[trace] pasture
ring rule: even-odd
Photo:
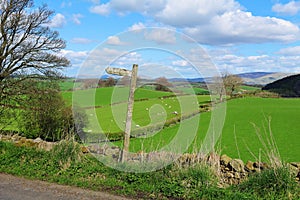
[[[182,96],[178,98],[174,97],[162,98],[153,98],[141,101],[136,101],[134,105],[133,116],[133,129],[144,126],[148,126],[160,123],[161,121],[170,120],[182,114],[182,111],[180,106],[180,102],[186,101],[190,102],[195,105],[191,107],[187,107],[184,111],[185,114],[192,114],[195,110],[191,108],[198,108],[198,104],[204,104],[210,102],[210,96],[206,95],[196,96],[193,100],[192,96]],[[127,103],[122,102],[114,105],[107,105],[95,109],[98,121],[94,121],[89,124],[88,127],[89,132],[94,133],[99,132],[94,124],[99,123],[104,133],[118,133],[124,130],[125,121],[126,119]],[[94,116],[93,118],[94,109],[86,109],[86,111],[91,120],[95,120]]]
[[[107,87],[103,88],[98,88],[85,90],[69,91],[62,92],[62,94],[64,98],[68,103],[72,103],[72,97],[74,103],[78,102],[78,106],[85,107],[91,107],[95,106],[97,107],[125,101],[127,101],[129,93],[129,88],[127,87]],[[167,92],[162,92],[151,90],[140,88],[138,88],[135,93],[135,100],[139,100],[145,98],[151,99],[152,98],[156,98],[160,97],[173,95],[173,93]]]
[[[298,122],[300,110],[300,99],[268,98],[262,98],[250,97],[230,100],[227,103],[226,119],[223,129],[222,135],[215,148],[223,154],[227,154],[233,157],[240,158],[245,161],[261,159],[266,161],[265,152],[276,147],[265,147],[264,143],[268,144],[269,139],[273,137],[275,141],[282,159],[286,161],[299,161],[300,144],[298,146],[300,125]],[[172,95],[172,93],[160,92],[140,88],[136,91],[134,108],[132,129],[134,133],[140,128],[146,127],[160,122],[160,120],[167,121],[177,117],[173,114],[176,110],[180,116],[182,114],[179,101],[176,97],[160,98]],[[115,134],[120,137],[124,128],[124,122],[126,118],[126,110],[127,106],[126,102],[122,102],[111,105],[113,93],[113,88],[100,88],[96,90],[95,100],[96,104],[95,112],[87,106],[92,105],[91,101],[83,103],[90,118],[90,122],[86,129],[89,134],[93,136],[100,132],[103,132],[111,135]],[[166,145],[173,139],[183,122],[189,124],[189,119],[179,123],[175,123],[170,126],[161,127],[161,130],[154,130],[155,134],[148,137],[140,138],[131,138],[130,148],[133,152],[158,150]],[[207,131],[211,116],[211,112],[205,112],[200,115],[199,127],[191,127],[191,130],[197,128],[197,135],[187,151],[192,152],[197,152],[200,148]],[[210,96],[200,95],[197,98],[197,106],[209,103]],[[93,125],[100,123],[102,131],[100,131]],[[114,144],[121,146],[123,141],[118,141]],[[86,98],[85,91],[78,91]],[[68,91],[63,96],[68,98]],[[188,100],[189,96],[182,96]],[[190,131],[187,129],[187,138]],[[125,94],[128,90],[123,88]],[[261,136],[264,142],[258,138]],[[92,115],[96,112],[96,117]]]
[[[240,158],[245,161],[250,160],[257,160],[260,158],[266,161],[265,153],[269,150],[273,150],[275,147],[267,144],[273,137],[281,157],[285,161],[291,162],[294,161],[299,161],[299,157],[300,147],[299,143],[300,135],[299,131],[300,129],[299,119],[300,109],[300,99],[281,99],[259,98],[244,98],[231,100],[227,102],[227,110],[225,123],[223,129],[222,135],[217,144],[216,149],[221,151],[222,154],[226,154],[236,158]],[[146,138],[133,138],[130,145],[131,151],[150,151],[157,150],[169,143],[175,136],[179,128],[180,124],[176,126],[165,128],[152,137]],[[208,125],[210,121],[211,112],[201,113],[197,137],[195,138],[188,151],[191,152],[198,152],[208,129]],[[264,141],[259,140],[260,135]],[[190,123],[188,121],[181,123]],[[122,145],[119,142],[115,144]],[[265,142],[267,147],[263,146]]]

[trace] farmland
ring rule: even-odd
[[[300,148],[298,144],[300,124],[297,121],[300,111],[300,99],[268,98],[247,97],[227,101],[227,110],[225,123],[223,129],[222,135],[215,147],[223,153],[245,160],[266,159],[265,154],[268,149],[262,144],[274,137],[281,156],[286,161],[298,161]],[[124,129],[124,122],[126,118],[126,103],[117,98],[111,99],[114,97],[113,88],[99,88],[95,90],[95,99],[90,96],[88,90],[83,90],[79,91],[79,96],[83,98],[81,106],[86,107],[86,113],[90,118],[90,122],[85,130],[92,135],[97,135],[100,131],[111,135],[116,134],[119,139]],[[175,118],[174,111],[181,112],[180,104],[177,97],[170,97],[173,93],[155,91],[143,88],[139,88],[135,94],[135,100],[133,118],[133,131],[138,130],[137,127],[142,128],[159,122],[165,120],[166,122]],[[169,143],[176,134],[181,124],[176,122],[171,126],[161,127],[152,137],[144,138],[132,138],[130,146],[132,152],[157,150]],[[208,129],[211,116],[211,112],[205,112],[200,114],[200,119],[197,136],[188,151],[194,152],[199,150]],[[198,105],[208,104],[210,97],[206,95],[197,95]],[[63,96],[71,103],[72,92],[64,92]],[[122,88],[117,92],[126,98],[127,88]],[[97,130],[98,124],[102,127],[102,131]],[[118,141],[114,143],[120,146],[122,142]],[[264,142],[259,139],[259,135],[262,135]],[[96,107],[95,111],[91,107],[94,103]],[[188,120],[180,123],[189,123]],[[184,96],[184,98],[189,98],[189,96]],[[162,113],[158,117],[157,113]],[[96,113],[96,117],[92,115]],[[269,124],[271,129],[269,131]],[[273,149],[276,147],[269,147]]]
[[[118,102],[125,101],[129,93],[129,88],[124,87],[116,88],[116,89],[112,87],[108,87],[106,88],[102,88],[83,90],[74,91],[74,92],[70,91],[66,91],[62,93],[62,94],[64,98],[67,102],[72,103],[72,98],[73,94],[76,98],[79,98],[75,100],[80,103],[78,105],[82,107],[101,106],[108,105],[112,103],[116,103]],[[137,100],[145,98],[155,98],[172,95],[172,93],[164,92],[159,92],[151,90],[140,88],[136,90],[135,95],[135,100]],[[114,96],[115,93],[119,94],[117,95],[119,96]]]
[[[237,158],[240,157],[245,161],[250,160],[255,160],[259,158],[259,154],[261,153],[262,160],[267,158],[263,156],[267,149],[264,148],[263,143],[259,138],[255,126],[260,129],[259,133],[264,139],[265,144],[271,138],[270,134],[268,118],[271,118],[270,124],[272,134],[275,140],[281,156],[286,161],[298,161],[300,149],[299,142],[299,132],[300,126],[297,122],[299,118],[300,108],[300,99],[278,99],[256,98],[246,98],[242,99],[235,99],[227,102],[227,111],[226,118],[221,138],[217,146],[223,154],[230,155]],[[155,150],[167,144],[174,136],[178,130],[179,125],[164,129],[151,138],[143,139],[131,139],[131,151],[139,151],[143,145],[144,150]],[[200,147],[201,142],[202,142],[207,131],[211,116],[210,112],[201,114],[197,138],[191,146],[189,150],[190,152],[197,151]],[[254,158],[252,154],[256,156]]]

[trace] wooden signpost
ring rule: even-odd
[[[138,65],[137,64],[133,64],[132,71],[124,69],[116,68],[112,68],[110,67],[106,68],[106,72],[109,74],[119,75],[120,76],[131,75],[130,91],[129,95],[127,111],[126,122],[124,135],[124,139],[123,148],[121,154],[120,161],[123,162],[126,160],[127,154],[129,151],[130,134],[131,130],[132,118],[133,109],[134,99],[134,94],[136,86],[137,78]]]

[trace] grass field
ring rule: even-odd
[[[234,157],[240,157],[244,160],[256,160],[260,158],[265,159],[264,154],[266,150],[262,143],[257,136],[257,132],[265,138],[270,138],[269,122],[268,121],[270,117],[271,130],[282,158],[286,161],[299,161],[300,144],[298,145],[300,125],[298,122],[300,110],[300,99],[288,99],[258,98],[247,98],[235,99],[227,102],[227,109],[226,118],[222,134],[217,146],[222,152]],[[90,119],[90,122],[86,130],[91,134],[103,132],[111,134],[116,133],[121,134],[124,129],[126,117],[127,104],[123,102],[111,106],[111,102],[121,102],[126,100],[128,92],[128,88],[118,88],[115,92],[113,88],[97,88],[95,96],[95,105],[99,107],[94,110],[87,107],[93,105],[94,98],[90,95],[92,90],[83,90],[77,91],[78,96],[84,100],[82,106],[86,107],[86,111]],[[172,93],[160,92],[149,89],[139,88],[135,94],[136,101],[134,105],[133,122],[132,130],[141,127],[147,126],[167,120],[177,117],[173,114],[176,110],[180,116],[181,112],[180,105],[176,97],[164,98],[159,98],[165,96],[172,95]],[[179,128],[180,124],[165,127],[153,136],[148,138],[132,138],[130,147],[132,151],[151,151],[159,149],[167,144],[174,138]],[[197,137],[189,149],[190,152],[194,151],[198,151],[205,136],[210,122],[211,112],[201,113]],[[197,100],[199,105],[209,103],[210,96],[199,95]],[[72,92],[64,92],[63,95],[71,103]],[[103,130],[99,131],[98,126],[98,122]],[[121,146],[121,141],[115,143]],[[182,98],[189,98],[189,95]],[[180,123],[190,123],[188,121]],[[198,127],[192,127],[192,130]],[[143,99],[142,102],[137,100]]]
[[[163,99],[159,98],[152,98],[148,100],[144,101],[139,101],[135,102],[134,106],[133,119],[133,129],[137,128],[136,127],[153,125],[162,122],[164,118],[165,120],[169,120],[179,115],[183,112],[186,114],[193,113],[194,109],[192,108],[198,107],[197,103],[202,104],[209,102],[211,96],[205,95],[195,97],[189,96],[181,96],[179,100],[175,97],[167,98]],[[104,133],[116,133],[121,132],[124,128],[126,117],[127,103],[121,103],[113,106],[107,105],[100,108],[96,108],[97,121],[93,116],[94,110],[92,109],[86,109],[88,115],[92,121],[87,128],[91,133],[95,133],[99,132],[94,124],[99,123]],[[194,106],[188,107],[181,112],[180,101],[187,101],[195,104]],[[176,111],[178,115],[174,114]]]
[[[66,80],[59,82],[60,89],[63,91],[66,91],[73,90],[74,86],[77,87],[79,87],[83,84],[80,82],[74,82],[75,79],[66,79]]]
[[[255,126],[259,127],[260,133],[267,144],[267,139],[270,138],[268,127],[268,118],[271,117],[271,123],[272,134],[275,140],[282,158],[286,161],[299,161],[299,157],[300,147],[299,142],[300,134],[299,136],[300,125],[298,122],[300,110],[300,99],[281,99],[245,98],[228,101],[226,119],[223,130],[222,136],[218,145],[222,152],[237,158],[239,157],[245,161],[250,160],[257,160],[261,156],[262,160],[266,160],[264,153],[265,149],[262,143],[257,136]],[[169,143],[177,132],[180,125],[177,125],[172,127],[166,128],[161,131],[152,137],[144,139],[136,138],[131,139],[131,151],[139,151],[142,149],[145,151],[150,151],[157,150]],[[200,123],[198,129],[198,134],[196,139],[189,149],[190,152],[195,151],[200,148],[200,145],[207,131],[211,116],[210,112],[201,114]],[[121,141],[116,144],[120,145]],[[253,157],[252,153],[256,156],[257,157]],[[188,121],[182,123],[189,123]]]
[[[79,102],[78,105],[82,107],[101,106],[108,105],[112,103],[119,103],[117,102],[127,101],[129,93],[129,88],[125,87],[107,87],[103,88],[99,88],[86,90],[70,91],[63,92],[62,94],[65,100],[70,103],[72,102],[72,98],[73,96],[75,102]],[[150,98],[155,98],[172,95],[174,93],[166,92],[162,92],[151,90],[140,88],[138,88],[135,93],[135,100],[137,100],[145,98],[152,99]]]

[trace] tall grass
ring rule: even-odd
[[[52,156],[58,163],[62,170],[63,169],[64,170],[70,167],[72,163],[75,163],[80,162],[83,156],[83,153],[82,153],[80,144],[76,142],[75,138],[73,137],[66,139],[61,141],[53,147],[52,151],[51,149]]]
[[[259,199],[267,199],[265,200],[274,199],[300,199],[299,187],[294,179],[291,175],[290,171],[285,167],[279,167],[275,168],[264,170],[260,173],[251,175],[246,181],[237,186],[235,186],[239,191],[253,194]]]

